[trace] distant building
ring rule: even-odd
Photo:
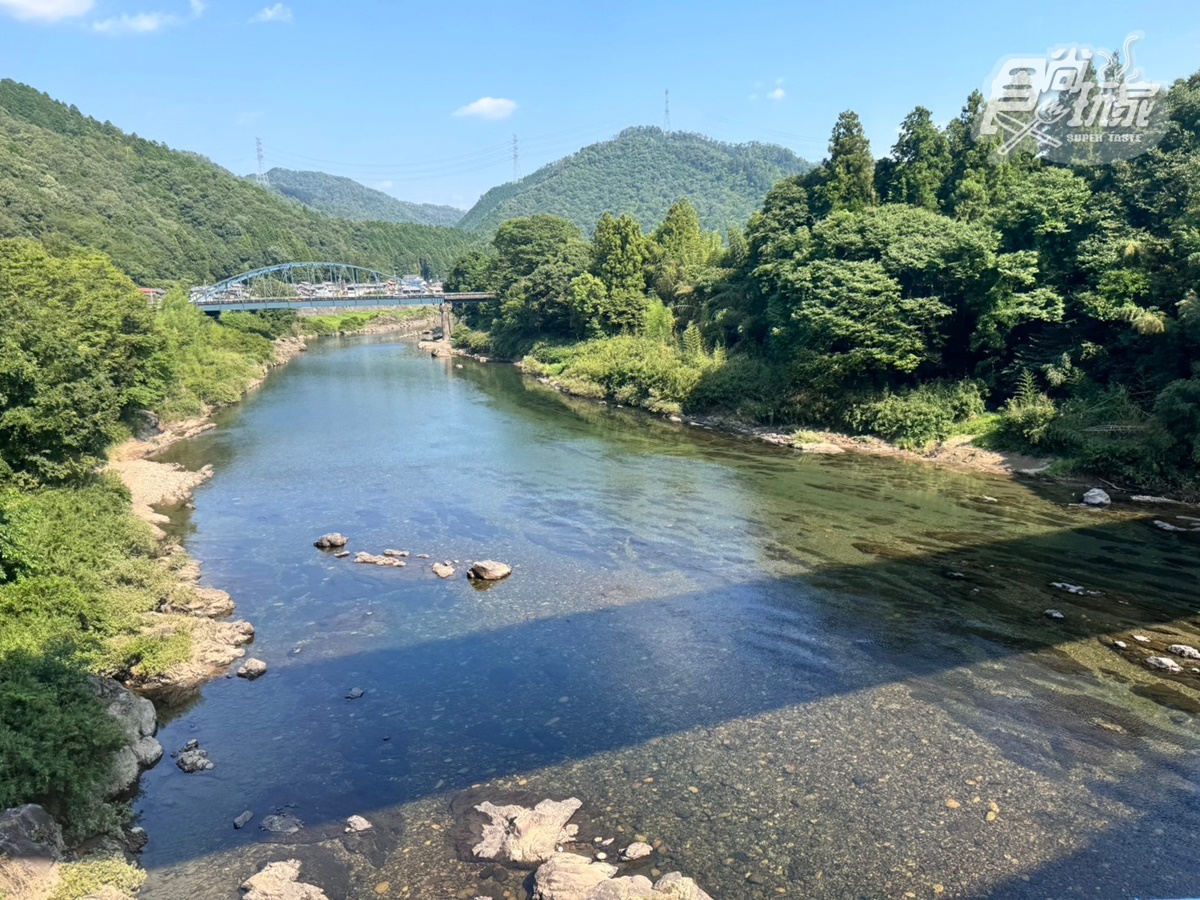
[[[140,287],[136,289],[150,302],[159,302],[167,292],[163,289],[144,287]]]

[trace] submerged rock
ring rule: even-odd
[[[1182,672],[1182,667],[1173,660],[1168,657],[1163,657],[1153,656],[1146,659],[1146,664],[1152,668],[1166,672],[1170,674],[1177,674]]]
[[[344,697],[349,700],[355,700],[365,696],[365,690],[354,686]]]
[[[355,555],[354,563],[371,564],[384,567],[405,567],[407,562],[394,556],[380,555],[376,555],[365,552],[360,552]]]
[[[373,824],[362,816],[352,815],[346,821],[345,833],[356,833],[369,830],[373,828]]]
[[[258,873],[245,881],[240,887],[245,893],[244,900],[328,900],[327,895],[319,888],[299,881],[301,862],[294,859],[269,863]]]
[[[290,834],[300,831],[304,826],[301,820],[291,814],[276,814],[264,817],[260,826],[262,830],[278,834]]]
[[[249,810],[246,810],[233,819],[233,825],[235,829],[241,829],[253,819],[253,812]]]
[[[566,823],[583,804],[578,798],[569,798],[563,801],[543,800],[532,809],[515,805],[497,806],[487,801],[474,808],[491,819],[491,823],[483,826],[482,839],[472,850],[476,856],[489,859],[506,859],[519,864],[533,864],[545,862],[555,854],[557,845],[574,840],[579,828]]]
[[[469,578],[491,581],[500,580],[509,576],[512,570],[510,566],[504,563],[491,560],[484,560],[473,563],[468,573]]]
[[[1111,502],[1111,498],[1104,490],[1097,488],[1092,488],[1083,495],[1082,501],[1084,505],[1096,507],[1105,507],[1109,506]]]
[[[1044,614],[1048,618],[1056,621],[1065,619],[1065,615],[1060,611],[1056,609],[1047,609]]]
[[[314,542],[314,546],[320,549],[338,549],[344,547],[348,542],[349,538],[343,534],[337,533],[328,533],[321,536]]]

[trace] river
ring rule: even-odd
[[[378,336],[321,341],[218,420],[219,429],[171,449],[170,459],[217,469],[174,525],[210,584],[229,590],[258,633],[250,652],[271,666],[261,680],[216,679],[195,699],[164,711],[159,737],[169,752],[197,738],[217,768],[188,776],[166,760],[144,776],[135,809],[151,838],[143,856],[149,900],[222,900],[265,861],[295,857],[331,897],[523,897],[522,876],[462,859],[465,812],[480,800],[580,797],[583,835],[661,843],[640,872],[682,870],[715,897],[1179,897],[1200,895],[1200,678],[1165,678],[1142,667],[1132,635],[1200,645],[1197,536],[1158,531],[1148,510],[1089,510],[1073,504],[1072,488],[954,472],[912,462],[852,455],[814,457],[557,394],[504,366],[430,358],[409,343]],[[351,535],[350,550],[410,550],[404,569],[361,566],[313,549],[313,538],[331,530]],[[513,576],[482,590],[463,577],[466,563],[484,557],[511,563]],[[279,811],[306,823],[295,836],[272,836],[257,825]],[[343,839],[343,819],[357,813],[376,824],[363,838]],[[441,581],[427,568],[435,560],[459,561],[457,576]],[[1100,594],[1073,595],[1050,585],[1061,580]],[[256,819],[240,831],[230,821],[245,809]]]

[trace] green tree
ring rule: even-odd
[[[58,481],[84,475],[96,466],[109,442],[115,437],[121,417],[135,408],[149,405],[161,396],[164,385],[153,377],[151,363],[162,346],[153,328],[153,313],[129,280],[99,254],[72,253],[64,257],[51,256],[41,245],[27,240],[0,240],[0,466],[42,481]]]
[[[931,111],[919,105],[902,122],[900,134],[892,150],[892,166],[883,192],[889,202],[904,203],[936,211],[939,207],[939,197],[951,166],[949,146],[946,138],[933,122]]]
[[[817,186],[816,191],[821,201],[822,213],[843,209],[858,211],[874,204],[877,198],[874,182],[874,160],[859,117],[855,112],[847,110],[839,115],[832,131],[829,146],[829,156],[823,163],[816,178]]]

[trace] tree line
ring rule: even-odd
[[[590,242],[567,221],[544,215],[509,221],[499,228],[490,248],[468,252],[453,265],[450,279],[457,289],[496,290],[499,300],[472,314],[471,324],[498,353],[521,356],[570,379],[603,355],[605,393],[622,385],[652,407],[733,411],[749,418],[874,433],[908,446],[921,446],[967,429],[982,441],[1060,455],[1074,466],[1135,487],[1196,491],[1200,456],[1200,80],[1200,73],[1175,84],[1166,97],[1169,119],[1159,145],[1137,157],[1102,166],[1052,164],[1023,149],[998,159],[994,139],[975,139],[985,100],[976,91],[951,123],[940,128],[922,106],[906,116],[890,154],[876,160],[856,113],[843,112],[832,129],[828,156],[812,171],[778,181],[743,229],[732,229],[726,242],[703,230],[690,203],[680,200],[650,235],[629,216],[602,216]],[[648,334],[661,334],[664,311],[675,327],[662,366],[697,370],[664,395],[663,384],[631,390],[645,373]],[[699,370],[681,342],[692,328],[708,360]],[[619,344],[631,355],[625,377],[613,354]]]

